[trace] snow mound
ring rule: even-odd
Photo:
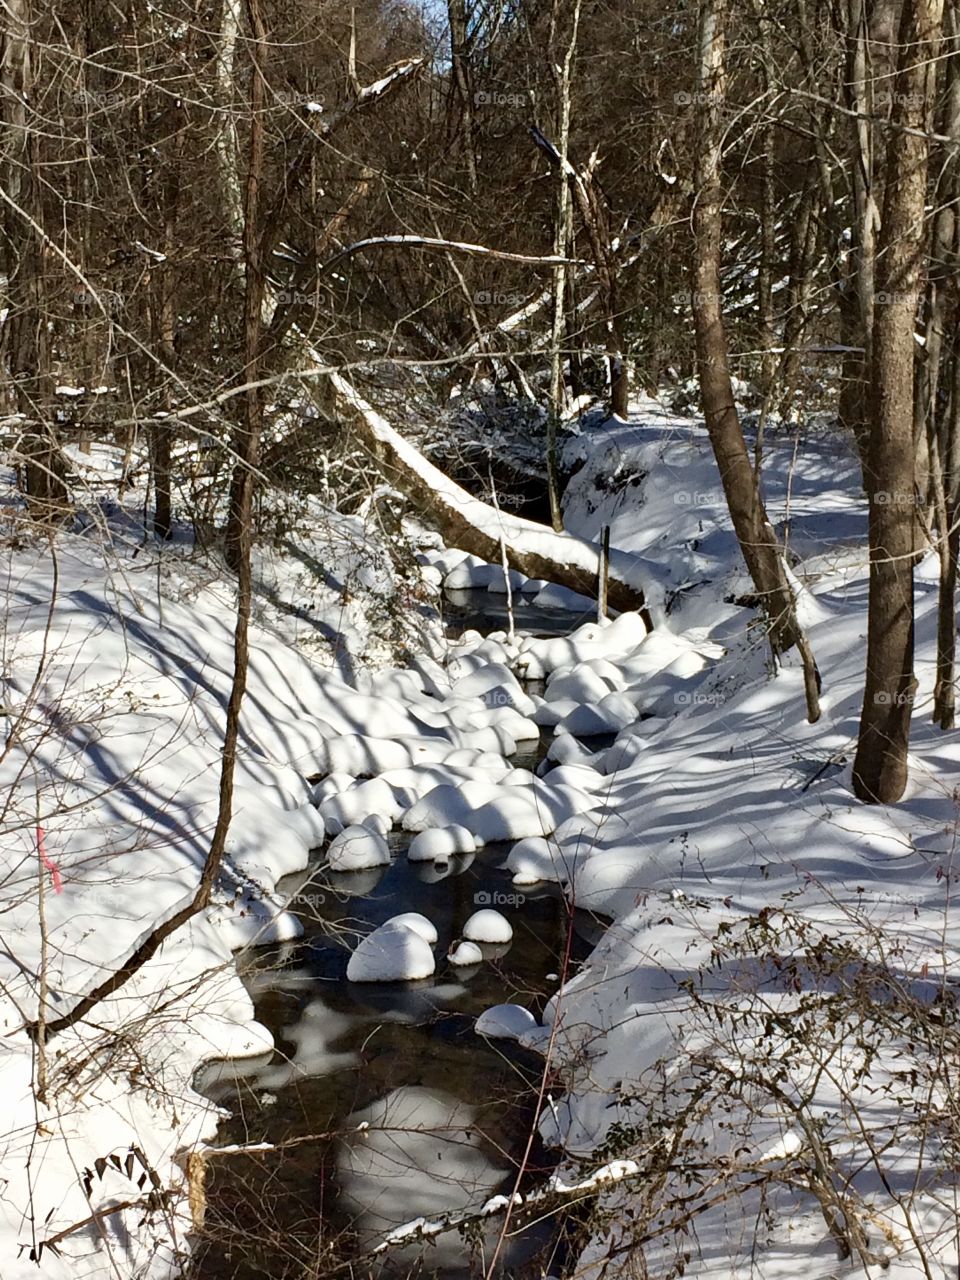
[[[407,831],[424,832],[430,829],[454,826],[468,827],[479,842],[486,843],[548,835],[570,817],[596,807],[599,802],[584,791],[567,785],[551,786],[518,769],[500,785],[481,780],[471,781],[458,786],[442,784],[432,789],[404,814],[402,824]]]
[[[513,928],[500,912],[487,908],[474,913],[466,922],[463,928],[463,935],[468,941],[495,944],[509,943],[513,937]]]
[[[484,957],[480,947],[474,942],[467,940],[460,940],[447,956],[450,964],[459,967],[466,967],[481,963]]]
[[[536,1020],[529,1010],[515,1004],[506,1003],[494,1006],[484,1012],[477,1020],[475,1027],[477,1033],[491,1038],[518,1039],[523,1035],[539,1028]]]
[[[513,884],[518,885],[528,885],[543,881],[559,880],[558,869],[562,864],[556,853],[556,850],[552,850],[546,839],[534,837],[522,840],[513,846],[506,862],[506,868],[513,873]]]
[[[399,925],[407,928],[416,933],[432,946],[438,942],[438,933],[432,922],[422,914],[415,912],[406,912],[391,918],[385,924],[393,926]]]
[[[416,835],[411,842],[407,852],[408,860],[412,862],[444,861],[453,855],[475,851],[477,842],[473,834],[463,826],[454,825],[444,828],[424,830]]]
[[[555,733],[563,732],[579,737],[601,736],[611,733],[617,733],[636,719],[636,709],[625,695],[610,692],[600,703],[577,706],[566,715],[555,728]]]
[[[330,870],[338,872],[360,870],[388,864],[391,860],[388,845],[382,834],[366,825],[351,825],[344,828],[332,841],[327,851],[327,863]]]
[[[351,957],[347,969],[347,979],[352,982],[381,982],[418,980],[432,976],[435,971],[435,960],[431,947],[421,935],[405,925],[390,921],[380,927],[361,941]]]

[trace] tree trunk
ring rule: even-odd
[[[58,521],[69,513],[69,495],[64,479],[66,468],[54,427],[48,317],[45,313],[44,264],[41,237],[32,224],[42,225],[40,130],[31,119],[34,101],[34,56],[39,56],[31,38],[29,0],[7,0],[3,25],[2,60],[3,117],[7,127],[7,161],[2,178],[10,203],[4,202],[3,224],[8,317],[3,327],[9,373],[19,412],[39,423],[25,435],[22,450],[30,515],[41,521]]]
[[[937,670],[933,719],[944,730],[954,729],[956,716],[956,644],[957,640],[956,595],[960,554],[960,351],[954,353],[952,386],[949,410],[943,429],[942,464],[943,511],[940,552],[941,566],[938,607]],[[955,318],[960,324],[960,314]]]
[[[867,0],[849,0],[846,13],[847,29],[847,96],[849,109],[860,114],[850,122],[853,131],[852,186],[854,212],[846,298],[844,344],[850,348],[844,355],[840,411],[841,422],[854,436],[861,451],[867,447],[867,407],[873,326],[875,287],[876,240],[879,227],[879,212],[875,191],[874,151],[871,121],[862,117],[872,114],[872,83],[868,63],[869,37]]]
[[[700,72],[697,95],[699,135],[696,167],[694,316],[702,402],[708,432],[740,548],[768,619],[769,642],[775,658],[796,645],[804,664],[808,717],[812,723],[819,717],[819,678],[809,646],[797,620],[796,607],[775,534],[768,520],[740,425],[732,390],[721,302],[722,193],[720,169],[721,147],[720,105],[725,89],[724,52],[725,0],[702,0],[700,24]]]
[[[250,93],[250,126],[249,159],[244,195],[243,249],[245,282],[244,299],[244,382],[254,382],[259,378],[262,359],[262,312],[265,288],[265,279],[260,226],[260,189],[263,175],[265,148],[263,111],[264,105],[264,72],[262,58],[266,37],[258,0],[247,0],[252,39],[249,46],[252,65]],[[244,394],[241,424],[235,435],[235,463],[231,486],[229,519],[225,539],[225,555],[228,566],[236,572],[248,556],[252,538],[254,481],[259,458],[263,416],[263,393],[260,387],[251,387]]]
[[[450,33],[452,77],[458,99],[464,140],[463,147],[466,163],[470,194],[476,194],[478,187],[474,118],[474,108],[468,32],[468,14],[465,0],[448,0],[447,8]]]
[[[554,269],[554,289],[551,337],[550,412],[547,423],[546,469],[552,527],[559,532],[563,527],[560,502],[557,455],[557,433],[563,410],[563,355],[561,348],[566,311],[568,268],[562,261]],[[554,61],[559,103],[559,167],[554,253],[559,259],[569,256],[572,227],[570,190],[567,176],[571,110],[571,72],[577,45],[582,0],[575,0],[570,37],[561,68]],[[551,50],[554,46],[559,6],[555,0],[551,24]]]
[[[924,346],[924,367],[918,384],[916,434],[923,432],[928,442],[931,476],[930,504],[935,509],[940,570],[938,609],[937,672],[934,696],[933,721],[946,731],[955,727],[956,592],[960,546],[960,529],[957,524],[960,501],[960,354],[956,339],[960,308],[955,299],[948,328],[947,292],[953,265],[960,259],[960,175],[955,151],[947,156],[940,174],[931,247],[930,277],[927,289],[927,340]],[[960,139],[960,55],[952,51],[945,68],[946,88],[938,132]],[[951,4],[944,21],[955,48],[960,26],[957,4]],[[949,350],[947,334],[953,334],[953,352]],[[948,369],[948,379],[941,378],[941,368]]]
[[[895,129],[889,139],[886,189],[877,258],[878,303],[874,322],[870,431],[864,463],[864,484],[869,504],[870,568],[866,680],[852,784],[858,797],[869,802],[896,803],[906,787],[910,721],[915,691],[913,581],[916,509],[914,414],[915,326],[929,147],[921,132],[930,125],[942,14],[942,0],[905,0],[901,25],[893,115]]]

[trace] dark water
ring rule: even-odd
[[[505,595],[479,590],[447,591],[444,596],[443,613],[447,634],[453,639],[468,630],[477,630],[483,634],[508,628],[508,609]],[[514,624],[517,631],[537,636],[564,636],[583,623],[596,620],[596,606],[577,609],[550,607],[537,607],[520,594],[514,592],[513,601]]]
[[[393,864],[367,872],[329,874],[318,864],[279,886],[304,925],[304,937],[292,944],[251,949],[238,956],[238,968],[255,1004],[257,1018],[274,1034],[275,1053],[257,1060],[208,1064],[195,1081],[199,1089],[228,1109],[216,1145],[270,1143],[265,1153],[215,1156],[208,1162],[206,1228],[196,1250],[195,1280],[320,1280],[328,1276],[442,1277],[459,1280],[484,1274],[501,1226],[498,1215],[472,1243],[449,1231],[434,1244],[392,1251],[376,1266],[359,1261],[390,1229],[419,1217],[483,1204],[490,1196],[511,1191],[535,1116],[544,1059],[508,1040],[487,1041],[474,1033],[475,1017],[494,1004],[513,1001],[539,1015],[547,999],[591,951],[604,926],[586,913],[570,913],[555,885],[515,889],[504,863],[510,844],[451,859],[445,867],[407,862],[408,836],[392,836]],[[358,984],[345,981],[347,961],[360,936],[404,910],[422,912],[438,930],[436,975],[417,983]],[[561,1270],[556,1224],[546,1222],[511,1235],[499,1255],[495,1275],[523,1280]],[[445,956],[469,914],[492,905],[508,918],[515,934],[510,945],[483,947],[484,963],[468,970],[449,965]],[[503,597],[467,591],[451,606],[458,615],[449,630],[496,630]],[[541,611],[519,602],[517,625],[539,634],[564,634],[588,616],[561,610]],[[535,1142],[522,1185],[542,1180],[554,1159]],[[514,761],[519,767],[536,768],[551,738],[549,731]]]
[[[443,1208],[479,1203],[510,1188],[532,1122],[543,1059],[507,1041],[485,1041],[473,1032],[475,1016],[494,1004],[512,1000],[538,1013],[561,980],[565,954],[571,974],[596,942],[602,925],[584,913],[570,914],[554,886],[517,890],[501,865],[509,845],[451,859],[445,875],[431,864],[409,864],[400,848],[391,867],[349,874],[304,873],[283,883],[306,928],[305,937],[294,944],[251,950],[238,957],[241,974],[256,1003],[257,1017],[272,1031],[278,1048],[269,1059],[209,1065],[196,1081],[199,1088],[232,1111],[219,1130],[218,1144],[307,1140],[263,1155],[214,1157],[207,1182],[209,1242],[198,1251],[196,1276],[208,1280],[327,1276],[398,1224]],[[438,972],[428,981],[400,984],[347,984],[346,963],[358,934],[405,910],[418,910],[436,924]],[[410,1247],[373,1272],[360,1266],[341,1274],[465,1278],[479,1273],[467,1245],[452,1231],[423,1254]],[[448,965],[444,956],[470,913],[492,904],[510,919],[515,935],[510,945],[484,947],[485,963],[468,971]],[[547,1223],[509,1240],[497,1276],[540,1276],[555,1233]],[[371,1166],[355,1127],[363,1120],[397,1129]],[[525,1181],[541,1179],[552,1160],[536,1144]]]

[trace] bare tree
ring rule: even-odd
[[[737,538],[768,621],[769,642],[775,659],[796,645],[804,665],[808,720],[819,719],[819,677],[807,639],[798,622],[794,595],[787,576],[775,532],[769,522],[739,420],[732,389],[721,294],[722,208],[721,154],[722,127],[721,108],[725,98],[725,40],[726,0],[702,0],[700,11],[700,60],[697,99],[699,135],[696,159],[696,187],[694,217],[695,255],[693,308],[702,403],[708,431]]]
[[[854,792],[864,801],[896,803],[906,787],[910,724],[915,691],[913,574],[917,545],[916,449],[914,435],[915,322],[923,243],[929,142],[923,133],[930,127],[943,13],[942,0],[905,0],[901,22],[892,129],[887,147],[887,180],[877,258],[878,305],[875,309],[869,435],[864,461],[864,485],[869,503],[870,581],[865,689],[853,775]]]

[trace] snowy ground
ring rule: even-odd
[[[568,491],[568,527],[593,538],[603,523],[648,583],[657,629],[649,636],[633,614],[556,641],[465,636],[441,666],[427,636],[405,669],[370,673],[356,658],[368,627],[333,555],[347,535],[264,563],[239,770],[239,800],[219,902],[90,1019],[50,1043],[48,1104],[33,1101],[38,1064],[22,1025],[34,1016],[41,975],[51,1011],[62,1011],[192,893],[215,819],[219,740],[230,671],[231,595],[218,576],[182,551],[142,551],[128,515],[108,511],[105,529],[58,537],[55,551],[20,534],[4,541],[8,614],[4,640],[3,925],[0,1082],[11,1119],[1,1147],[0,1275],[36,1275],[29,1253],[45,1241],[41,1274],[59,1277],[166,1275],[189,1227],[181,1155],[213,1136],[217,1113],[188,1086],[204,1058],[262,1051],[265,1039],[229,957],[243,940],[289,936],[297,924],[271,892],[326,837],[383,820],[415,832],[424,858],[465,839],[518,841],[509,863],[519,882],[551,877],[614,922],[587,967],[556,996],[543,1027],[505,1014],[491,1022],[558,1057],[570,1091],[544,1112],[543,1131],[569,1155],[560,1175],[572,1184],[611,1157],[632,1173],[603,1195],[581,1275],[631,1275],[640,1237],[652,1274],[663,1275],[685,1253],[687,1276],[824,1276],[853,1273],[859,1260],[840,1262],[824,1218],[863,1222],[864,1250],[890,1258],[889,1276],[956,1275],[954,1030],[942,993],[955,976],[959,940],[952,911],[956,743],[929,726],[937,577],[932,557],[917,572],[919,702],[916,708],[910,793],[896,809],[863,808],[853,800],[848,777],[862,690],[866,592],[865,509],[854,459],[829,433],[773,441],[765,462],[771,514],[784,521],[824,687],[822,721],[806,725],[800,674],[790,663],[772,679],[764,639],[735,599],[747,589],[703,430],[644,401],[628,423],[601,424],[570,443],[568,458],[583,461]],[[428,586],[451,572],[499,591],[496,575],[439,550],[423,554]],[[554,728],[549,773],[537,779],[505,758],[545,726]],[[515,674],[547,677],[546,698],[530,697]],[[146,1163],[167,1195],[152,1198],[136,1184]],[[672,1210],[646,1221],[646,1187]],[[618,734],[613,746],[594,752],[584,734]],[[381,846],[359,833],[350,858]],[[348,555],[355,581],[376,571]],[[42,885],[46,946],[41,945],[38,885]]]

